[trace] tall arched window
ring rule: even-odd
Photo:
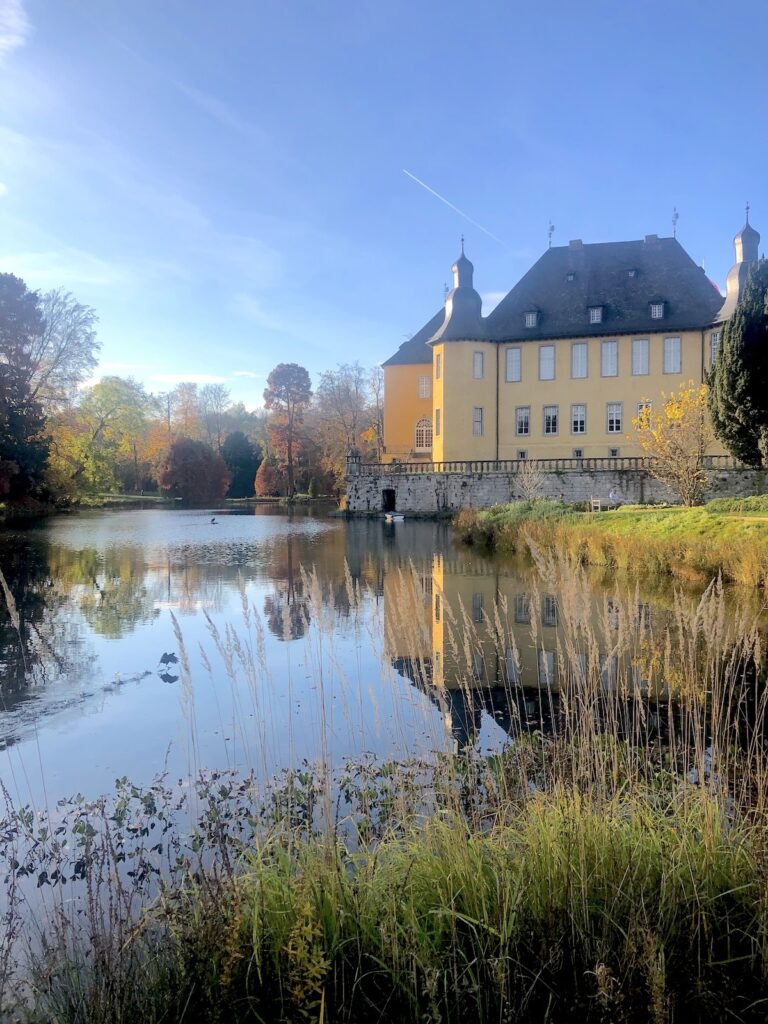
[[[432,424],[430,419],[426,418],[422,418],[417,422],[415,430],[415,451],[430,451],[432,447]]]

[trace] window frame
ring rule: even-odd
[[[655,320],[663,320],[665,315],[665,304],[664,300],[659,302],[653,302],[649,303],[650,311],[650,319]]]
[[[710,331],[710,365],[713,366],[722,343],[722,330]]]
[[[435,409],[435,415],[434,436],[437,437],[441,436],[441,410],[439,407]]]
[[[622,434],[624,425],[623,402],[610,402],[606,404],[606,433],[610,435]],[[611,415],[611,409],[618,409],[618,428],[611,429],[611,420],[616,421],[616,415]]]
[[[571,342],[571,379],[577,380],[588,379],[589,369],[589,349],[588,342],[584,341]],[[574,358],[576,350],[584,348],[584,374],[576,374],[575,367]]]
[[[518,449],[516,455],[516,461],[528,461],[528,449]]]
[[[473,350],[472,367],[472,375],[474,380],[485,380],[485,352],[482,350]],[[479,365],[480,373],[477,372]]]
[[[435,353],[435,379],[440,380],[442,375],[442,353]]]
[[[559,405],[553,404],[551,405],[546,405],[542,407],[542,432],[544,437],[559,436]],[[554,415],[555,430],[547,430],[547,418],[549,414],[550,420]],[[554,413],[548,412],[548,410],[554,410]]]
[[[587,403],[575,403],[571,405],[570,426],[570,432],[572,436],[582,436],[587,434]],[[583,418],[582,423],[583,429],[579,430],[574,429],[575,419],[574,409],[583,409]]]
[[[423,452],[431,452],[433,444],[433,426],[431,418],[426,417],[422,417],[417,420],[414,430],[414,451],[423,453]],[[429,439],[429,445],[423,444],[419,446],[419,436],[420,430],[423,434],[422,440]]]
[[[631,365],[631,376],[646,376],[650,374],[650,338],[632,338]],[[637,370],[635,357],[636,353],[636,346],[644,344],[644,350],[645,358],[644,362],[645,370]]]
[[[604,307],[602,305],[588,306],[588,323],[592,326],[603,323],[603,311]]]
[[[538,325],[538,311],[534,310],[528,310],[524,312],[524,327],[527,329],[536,328]]]
[[[417,387],[419,399],[424,400],[432,397],[432,380],[431,376],[425,375],[419,375],[418,380],[418,387]]]
[[[522,382],[522,350],[520,346],[510,346],[505,351],[505,382],[510,383]],[[517,376],[510,375],[510,360],[513,353],[515,353],[517,358]]]
[[[663,363],[662,367],[664,375],[673,375],[682,373],[682,336],[670,336],[663,339]],[[668,350],[667,345],[672,342],[676,342],[677,362],[677,369],[667,369],[667,354]]]
[[[472,437],[484,437],[484,407],[474,406],[472,416]]]
[[[531,429],[531,405],[515,406],[515,437],[530,437]],[[527,431],[522,433],[519,429],[519,414],[527,410]]]
[[[619,377],[619,344],[618,339],[605,339],[601,341],[601,377],[606,378]],[[605,373],[605,355],[608,350],[606,346],[614,346],[615,356],[615,373]]]
[[[542,381],[556,380],[556,346],[552,344],[538,345],[538,379]],[[551,376],[542,376],[542,354],[546,351],[552,351],[552,372]]]

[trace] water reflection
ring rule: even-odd
[[[204,648],[214,621],[224,635],[233,622],[251,622],[251,608],[262,616],[268,638],[254,643],[271,674],[285,650],[313,642],[314,635],[333,634],[341,645],[333,654],[335,675],[354,675],[356,688],[372,692],[365,711],[358,707],[354,736],[350,694],[339,695],[347,717],[334,726],[336,738],[346,733],[346,751],[369,741],[370,722],[382,716],[381,657],[444,724],[456,747],[477,743],[489,729],[510,737],[526,731],[553,732],[575,711],[568,700],[573,682],[591,675],[604,694],[621,692],[622,712],[605,724],[621,737],[635,734],[638,713],[662,738],[668,728],[668,696],[675,658],[669,653],[659,661],[668,625],[699,599],[625,585],[618,599],[614,585],[566,586],[552,567],[502,563],[454,546],[447,523],[385,524],[377,520],[345,522],[301,511],[290,515],[263,507],[243,513],[219,513],[214,527],[207,512],[100,512],[60,518],[2,537],[0,563],[19,615],[18,631],[7,607],[0,615],[0,743],[9,744],[48,721],[72,725],[88,713],[108,713],[107,700],[134,688],[115,729],[139,728],[158,739],[179,726],[166,694],[180,678],[177,622],[192,650]],[[274,758],[310,756],[309,727],[324,716],[307,666],[305,691],[297,696],[290,682],[272,680],[273,691],[259,695],[249,718],[279,738],[294,718],[306,730]],[[232,743],[223,724],[214,731],[214,716],[222,714],[218,692],[204,708],[206,728]],[[645,697],[641,705],[623,694],[628,682]],[[596,717],[606,713],[597,696],[588,712]],[[200,657],[205,673],[218,682],[207,655]],[[401,726],[400,712],[394,707],[390,717]]]

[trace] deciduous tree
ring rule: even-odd
[[[709,377],[709,409],[715,434],[732,455],[748,465],[757,467],[768,464],[768,260],[762,259],[750,267],[742,294],[732,316],[723,329],[721,344]]]
[[[271,443],[281,463],[285,466],[287,479],[288,493],[291,498],[295,494],[294,469],[294,456],[298,438],[298,432],[303,420],[304,413],[312,398],[311,380],[306,368],[294,363],[280,363],[272,370],[268,378],[264,396],[265,407],[272,413],[269,423],[269,434]]]
[[[651,458],[650,472],[678,495],[686,506],[700,505],[707,482],[704,459],[713,436],[707,410],[707,387],[690,381],[676,393],[665,396],[661,410],[657,412],[647,405],[632,422],[638,433],[638,441],[643,453]]]
[[[98,319],[93,309],[80,303],[69,293],[60,288],[43,294],[40,303],[43,324],[39,333],[32,341],[29,350],[29,384],[32,395],[49,411],[72,399],[78,386],[91,374],[97,363],[96,355],[100,347],[96,337],[95,327]]]
[[[220,452],[225,434],[225,413],[229,404],[230,392],[223,384],[206,384],[201,388],[199,396],[199,406],[200,416],[207,443]]]
[[[186,437],[179,437],[174,440],[159,469],[159,483],[162,488],[179,495],[183,500],[195,503],[205,503],[222,499],[226,493],[230,480],[230,474],[221,456],[205,443]]]

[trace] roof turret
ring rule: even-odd
[[[482,318],[482,299],[473,286],[474,266],[464,253],[464,239],[462,235],[461,244],[461,254],[452,266],[454,288],[446,295],[444,320],[441,326],[431,338],[429,343],[442,341],[481,340],[488,337]]]
[[[750,265],[758,260],[758,249],[761,235],[749,222],[749,204],[747,204],[745,226],[734,236],[734,246],[736,261],[728,274],[726,285],[726,298],[716,318],[717,322],[729,319],[734,311],[745,284]]]

